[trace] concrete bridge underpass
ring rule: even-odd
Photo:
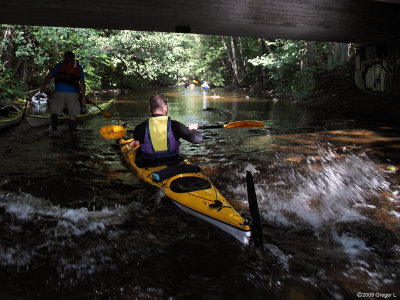
[[[119,29],[192,33],[219,35],[291,39],[300,40],[342,42],[357,44],[356,68],[355,81],[360,88],[373,93],[400,94],[400,0],[240,0],[205,0],[201,1],[185,0],[148,0],[144,1],[134,0],[71,0],[67,1],[21,0],[0,0],[0,24],[8,24]]]

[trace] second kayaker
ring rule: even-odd
[[[159,164],[164,164],[178,159],[179,157],[180,138],[195,144],[201,143],[203,140],[201,133],[197,131],[198,127],[198,123],[191,124],[187,127],[183,124],[174,120],[167,116],[168,110],[167,98],[162,94],[156,94],[150,97],[149,105],[149,109],[151,113],[151,117],[146,120],[135,127],[133,136],[135,140],[140,141],[140,156],[144,164],[150,165]]]
[[[58,117],[61,115],[64,108],[66,106],[68,110],[69,120],[69,129],[75,131],[77,127],[76,122],[76,115],[80,114],[81,110],[81,104],[79,98],[79,92],[82,96],[82,105],[86,105],[86,100],[85,96],[86,88],[84,77],[84,72],[82,66],[80,66],[79,61],[75,60],[75,56],[73,52],[69,51],[64,54],[64,61],[58,63],[47,75],[40,89],[40,92],[44,93],[48,84],[49,84],[52,78],[54,78],[55,86],[55,92],[53,102],[50,107],[51,113],[52,130],[56,132],[58,123]]]

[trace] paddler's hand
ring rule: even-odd
[[[188,130],[197,130],[198,129],[198,125],[200,124],[197,123],[191,123],[193,124],[189,124],[188,128],[190,129]]]

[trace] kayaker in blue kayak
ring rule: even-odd
[[[197,131],[198,127],[198,123],[191,124],[187,127],[183,124],[174,120],[167,116],[168,111],[167,98],[162,94],[155,94],[150,98],[149,107],[151,114],[150,118],[136,126],[134,130],[133,138],[140,142],[140,156],[144,164],[152,165],[157,164],[163,164],[179,160],[179,151],[180,143],[179,139],[181,138],[195,144],[201,143],[203,140],[201,133]]]
[[[62,113],[65,106],[67,107],[70,121],[69,122],[69,130],[76,130],[76,115],[80,114],[81,110],[81,104],[79,98],[79,92],[82,96],[81,100],[83,107],[86,103],[85,93],[86,91],[83,68],[79,65],[79,61],[75,60],[75,56],[73,52],[67,51],[64,56],[64,61],[58,63],[54,67],[48,74],[43,83],[40,89],[41,92],[45,92],[47,86],[50,82],[52,78],[54,78],[55,90],[54,98],[50,108],[51,113],[52,129],[57,131],[58,118]]]
[[[208,91],[209,90],[209,86],[207,82],[205,80],[201,86],[201,89],[204,91]]]

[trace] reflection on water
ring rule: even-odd
[[[169,102],[169,115],[186,124],[196,122],[203,124],[249,119],[264,121],[265,128],[215,129],[203,130],[204,143],[197,146],[183,141],[181,149],[193,162],[197,163],[237,210],[248,218],[245,170],[250,170],[254,175],[264,231],[263,252],[244,246],[214,227],[179,210],[160,191],[141,182],[122,164],[116,142],[102,139],[98,132],[100,127],[121,121],[133,127],[148,117],[148,98],[156,91],[145,91],[131,95],[120,95],[112,108],[113,118],[109,120],[99,116],[79,125],[79,132],[71,134],[62,125],[60,137],[48,136],[47,128],[31,128],[25,123],[0,133],[1,142],[0,177],[0,262],[1,298],[58,298],[231,299],[356,299],[359,292],[378,292],[392,297],[398,292],[400,259],[399,226],[400,212],[399,157],[400,137],[398,129],[390,124],[380,127],[369,126],[362,120],[343,118],[319,119],[312,111],[259,98],[249,98],[238,92],[216,90],[217,98],[211,93],[203,93],[196,89],[172,88],[158,91],[166,94]]]

